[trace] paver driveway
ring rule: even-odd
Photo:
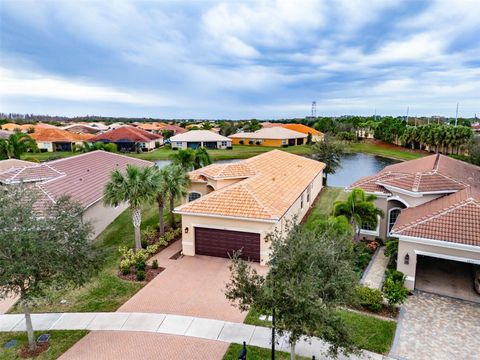
[[[475,360],[480,359],[480,304],[440,296],[422,292],[417,292],[414,296],[410,297],[403,309],[397,327],[397,332],[390,356],[397,359],[420,360],[448,360],[452,359],[463,360]]]
[[[181,245],[179,241],[156,256],[160,266],[166,268],[165,270],[123,305],[119,310],[123,312],[150,312],[185,315],[237,322],[242,322],[246,314],[241,312],[230,304],[224,296],[225,286],[231,276],[228,267],[231,260],[206,256],[184,257],[177,260],[168,259],[180,249]],[[256,268],[264,274],[268,269],[255,264]]]

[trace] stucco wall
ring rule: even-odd
[[[48,152],[53,152],[53,147],[52,142],[36,141],[38,149],[41,150],[46,150]]]
[[[268,262],[270,251],[270,244],[265,239],[266,235],[275,231],[284,231],[289,221],[296,219],[297,223],[301,221],[306,214],[323,187],[322,186],[323,173],[321,171],[310,185],[310,201],[307,202],[307,188],[303,193],[303,207],[301,207],[301,199],[300,197],[295,201],[282,218],[276,223],[270,223],[254,221],[247,219],[228,219],[216,217],[186,215],[182,215],[182,246],[184,255],[195,256],[195,250],[194,227],[203,227],[227,230],[251,232],[260,234],[260,239],[261,243],[260,250],[261,264],[264,265]],[[185,228],[188,228],[188,233],[185,233]]]
[[[444,247],[436,245],[425,244],[410,242],[400,238],[397,262],[397,269],[402,272],[407,276],[405,286],[410,289],[414,289],[415,283],[415,277],[418,252],[428,253],[435,257],[436,253],[440,257],[443,255],[450,257],[469,259],[467,262],[476,262],[480,264],[480,247],[470,247],[470,250],[465,250],[449,248],[452,244],[445,241]],[[405,265],[405,255],[409,254],[409,263]],[[476,248],[476,251],[472,251],[473,248]],[[419,255],[429,255],[420,253]]]
[[[104,207],[102,200],[100,200],[88,208],[86,210],[84,214],[84,220],[91,220],[94,227],[94,236],[95,238],[112,222],[129,206],[126,204],[121,204],[116,207]]]
[[[260,146],[277,147],[281,147],[282,145],[282,140],[280,139],[263,139],[262,143],[258,145],[256,143],[256,141],[260,139],[251,139],[247,137],[246,137],[243,145],[251,146]],[[244,140],[241,138],[231,138],[232,140],[232,144],[235,145],[240,145],[240,141]],[[249,144],[250,139],[251,140],[255,141],[254,142],[253,144]],[[286,140],[286,144],[288,144],[288,140]]]

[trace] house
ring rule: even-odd
[[[170,138],[171,145],[173,150],[179,149],[183,149],[190,148],[195,149],[199,147],[204,147],[210,149],[231,149],[232,145],[232,141],[228,138],[208,130],[193,130],[184,133],[175,135]]]
[[[175,213],[182,215],[182,246],[184,255],[193,256],[197,254],[221,257],[227,257],[234,251],[242,249],[242,257],[265,265],[269,260],[270,246],[267,235],[275,231],[285,231],[291,221],[300,222],[321,190],[324,164],[317,161],[278,150],[273,150],[240,162],[223,164],[213,164],[189,173],[191,183],[185,203],[175,209]]]
[[[112,143],[116,144],[119,151],[133,152],[138,149],[142,151],[151,151],[163,144],[163,137],[129,125],[125,125],[95,136],[89,141],[93,142],[97,142]]]
[[[480,167],[439,154],[388,166],[376,175],[364,178],[351,185],[349,189],[357,187],[377,196],[376,206],[384,211],[385,217],[381,219],[376,229],[361,229],[360,233],[365,237],[397,237],[399,241],[397,269],[406,275],[406,286],[411,289],[425,287],[427,283],[438,285],[437,291],[441,291],[441,279],[450,276],[458,276],[453,281],[459,288],[461,281],[470,284],[472,264],[480,265]],[[446,268],[447,274],[439,274],[435,281],[428,275],[439,271]]]
[[[85,142],[89,142],[92,137],[90,134],[78,134],[74,133],[54,127],[36,127],[34,132],[29,134],[31,138],[35,140],[40,151],[43,152],[66,151],[73,151],[75,145],[81,145]]]
[[[8,171],[21,168],[28,166],[36,165],[36,163],[17,159],[7,159],[3,160],[0,160],[0,173],[2,173]]]
[[[0,139],[7,139],[15,132],[3,130],[0,130]]]
[[[48,124],[41,123],[33,124],[24,124],[8,123],[0,126],[1,130],[12,131],[18,131],[26,133],[34,132],[38,129],[51,128],[56,128],[55,126]]]
[[[260,124],[262,127],[263,128],[278,127],[283,125],[282,123],[274,122],[261,122]]]
[[[75,201],[85,208],[84,219],[93,221],[95,237],[99,234],[119,215],[127,208],[127,204],[120,204],[115,207],[107,207],[103,205],[103,193],[105,185],[109,181],[111,172],[115,170],[125,171],[127,165],[146,166],[153,166],[153,163],[119,154],[100,151],[95,151],[71,157],[34,165],[24,166],[0,173],[0,184],[12,186],[21,182],[34,185],[38,189],[39,197],[36,206],[39,212],[51,203],[63,195],[68,195]]]
[[[244,132],[235,134],[229,136],[232,140],[232,145],[254,145],[276,147],[283,147],[301,145],[307,142],[307,134],[302,133],[279,126],[280,127],[275,127],[263,128],[257,131],[249,133]]]
[[[310,134],[313,142],[323,141],[324,139],[324,134],[321,132],[311,127],[301,124],[292,123],[290,124],[282,124],[282,127],[301,133],[305,134],[308,136]]]
[[[187,131],[187,130],[177,125],[172,124],[168,124],[161,122],[154,122],[152,123],[138,123],[132,124],[135,126],[143,130],[158,134],[162,134],[165,131],[171,131],[174,135],[183,133]]]
[[[74,123],[76,124],[72,124],[62,127],[61,129],[74,133],[81,134],[96,134],[102,131],[99,127],[87,124],[79,123]]]

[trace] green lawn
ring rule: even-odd
[[[54,160],[61,158],[69,157],[74,155],[78,155],[79,153],[67,151],[60,151],[58,152],[48,152],[28,153],[24,153],[21,157],[22,160],[37,162],[40,162]]]
[[[271,350],[254,346],[247,345],[247,360],[263,360],[271,358]],[[223,358],[223,360],[237,360],[243,346],[238,344],[230,344],[229,348]],[[275,358],[279,360],[290,360],[290,354],[285,352],[275,351]],[[311,359],[309,358],[297,356],[296,355],[296,359],[303,360]]]
[[[84,330],[66,331],[54,330],[56,331],[44,331],[35,333],[36,337],[43,333],[47,333],[51,335],[49,349],[34,359],[38,360],[55,360],[62,354],[88,333],[89,332]],[[17,351],[28,343],[26,332],[4,332],[0,334],[0,359],[5,360],[22,359],[17,356]],[[10,349],[5,349],[3,346],[6,342],[15,338],[17,342],[16,346]]]
[[[325,186],[322,190],[315,202],[312,209],[309,214],[305,222],[306,228],[310,227],[315,220],[321,218],[327,218],[331,214],[334,201],[345,201],[348,195],[342,188],[336,187],[331,187]]]
[[[346,151],[353,153],[360,153],[358,152],[381,156],[401,160],[411,160],[419,158],[425,156],[425,154],[418,152],[413,151],[402,147],[392,146],[394,145],[379,146],[372,142],[355,142],[353,143],[349,143]]]
[[[338,310],[339,315],[350,328],[353,337],[353,341],[359,348],[378,353],[386,354],[390,349],[395,334],[396,324],[394,321],[381,320],[372,316],[360,314],[346,310]],[[271,322],[267,321],[259,320],[260,313],[254,309],[251,309],[248,313],[243,323],[259,326],[271,327]]]
[[[47,295],[35,301],[32,305],[32,312],[61,312],[70,311],[79,312],[114,311],[136,293],[145,284],[121,280],[117,275],[120,256],[118,249],[121,244],[131,246],[134,242],[134,233],[129,209],[127,209],[97,237],[96,244],[106,255],[105,261],[99,274],[93,278],[83,287],[76,289],[47,289]],[[145,206],[142,212],[142,228],[156,225],[158,221],[158,211],[156,206]],[[16,305],[11,312],[23,313],[22,308]],[[66,304],[59,304],[62,299],[68,300]]]

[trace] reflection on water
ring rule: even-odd
[[[347,154],[343,157],[341,167],[336,173],[328,176],[328,186],[344,187],[348,186],[363,177],[373,175],[382,170],[385,166],[400,162],[399,161],[383,157],[359,153]],[[232,163],[240,161],[240,159],[228,159],[226,160],[220,160],[213,162],[217,164]],[[172,162],[169,160],[159,160],[155,162],[161,169]]]
[[[361,153],[356,153],[354,154],[345,154],[342,160],[341,168],[337,170],[335,174],[329,174],[327,182],[329,186],[344,187],[348,186],[363,177],[373,175],[377,173],[387,166],[393,164],[400,162],[397,160]]]

